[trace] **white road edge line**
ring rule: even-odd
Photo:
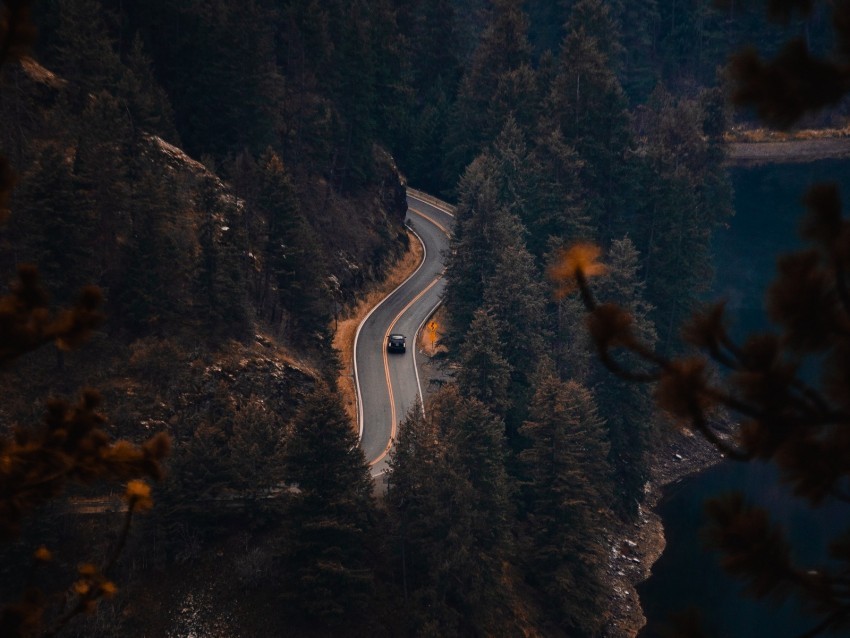
[[[437,204],[430,202],[423,198],[414,194],[411,194],[410,189],[407,190],[407,195],[411,197],[419,202],[433,207],[439,210],[452,217],[456,215],[443,204]],[[439,201],[435,197],[435,201]]]
[[[421,408],[423,419],[426,415],[424,399],[421,387],[420,379],[416,362],[416,349],[415,345],[417,342],[422,328],[425,324],[433,315],[436,311],[438,307],[442,304],[442,300],[439,300],[428,313],[418,327],[414,338],[413,359]]]
[[[362,397],[357,368],[357,348],[360,332],[362,327],[374,311],[375,311],[419,271],[425,263],[427,256],[427,250],[424,243],[417,233],[406,222],[405,227],[411,231],[423,247],[423,255],[422,260],[416,270],[403,281],[392,291],[370,310],[358,326],[355,336],[353,352],[353,363],[354,377],[358,407],[358,423],[359,427],[358,438],[358,442],[362,441],[363,431],[364,426],[363,421],[363,412]]]

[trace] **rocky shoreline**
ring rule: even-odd
[[[604,634],[606,638],[635,638],[647,622],[635,587],[650,577],[654,563],[660,558],[666,545],[663,523],[655,509],[663,497],[667,487],[717,464],[724,458],[717,450],[702,438],[680,430],[671,434],[671,438],[655,454],[652,465],[650,481],[646,484],[646,498],[641,507],[638,520],[613,531],[611,538],[609,569],[612,617]]]

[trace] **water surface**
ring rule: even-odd
[[[799,550],[798,560],[810,563],[825,555],[825,544],[835,531],[850,524],[850,507],[833,504],[814,511],[793,497],[788,489],[778,483],[775,470],[771,465],[724,463],[669,489],[658,510],[664,523],[667,548],[653,569],[653,576],[638,588],[648,624],[639,638],[655,638],[669,615],[693,607],[700,609],[708,634],[725,638],[782,638],[798,635],[814,625],[813,619],[802,614],[793,602],[774,607],[742,596],[742,585],[725,574],[718,565],[717,555],[704,550],[699,538],[705,499],[733,490],[743,491],[749,499],[767,508],[776,520],[787,528],[792,545]],[[726,298],[734,335],[738,336],[768,327],[764,310],[764,291],[775,276],[777,255],[803,247],[797,233],[803,211],[802,198],[809,185],[819,181],[838,181],[846,200],[850,200],[850,163],[836,160],[797,165],[778,165],[733,170],[736,215],[730,220],[728,228],[716,234],[714,245],[716,272],[713,296]]]

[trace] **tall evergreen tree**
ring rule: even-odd
[[[643,501],[646,482],[649,478],[649,464],[655,431],[650,386],[633,384],[613,377],[597,363],[593,380],[593,391],[601,416],[606,422],[610,448],[608,459],[617,487],[613,508],[623,519],[637,518],[639,504]],[[607,260],[608,271],[600,277],[598,298],[605,302],[618,304],[631,314],[635,334],[645,343],[653,345],[657,342],[655,328],[650,318],[652,307],[646,302],[644,294],[645,285],[639,276],[639,255],[631,241],[625,238],[612,241]],[[642,366],[632,357],[623,362],[631,369],[639,370]],[[592,352],[592,347],[588,342],[587,351]]]
[[[637,246],[645,257],[643,268],[647,284],[647,297],[656,306],[655,321],[663,344],[669,344],[676,326],[688,316],[700,294],[710,285],[713,271],[710,254],[710,239],[713,231],[731,212],[731,189],[723,167],[724,152],[721,138],[722,116],[713,97],[702,103],[688,99],[677,100],[661,87],[653,92],[643,125],[647,135],[644,155],[646,172],[645,192],[634,228]]]
[[[174,113],[168,95],[160,85],[152,66],[151,61],[144,49],[141,37],[136,33],[125,59],[126,70],[122,84],[122,90],[136,126],[145,131],[159,136],[173,144],[180,143],[174,122]]]
[[[16,213],[11,222],[11,230],[21,239],[15,250],[17,263],[37,263],[45,286],[59,302],[66,303],[76,297],[81,287],[91,282],[96,271],[91,254],[95,226],[92,213],[83,203],[75,200],[73,170],[64,149],[48,144],[41,149],[23,185],[16,193]]]
[[[533,258],[525,249],[523,245],[515,239],[513,243],[499,248],[497,266],[486,284],[483,301],[483,305],[498,321],[502,329],[501,335],[504,345],[503,352],[511,371],[510,396],[510,408],[506,417],[507,433],[512,443],[516,442],[515,432],[525,417],[532,386],[532,379],[540,353],[545,351],[549,338],[546,313],[546,301]]]
[[[598,636],[606,618],[607,594],[604,577],[607,555],[599,533],[604,527],[602,516],[612,492],[606,460],[608,446],[604,433],[604,422],[598,417],[592,394],[576,382],[560,382],[544,365],[530,409],[529,419],[520,430],[530,443],[520,455],[525,479],[523,486],[529,580],[544,593],[548,604],[557,611],[559,623],[569,635]]]
[[[458,517],[452,507],[461,491],[447,462],[437,423],[424,415],[421,406],[417,401],[400,424],[398,438],[390,454],[387,500],[394,526],[394,535],[398,543],[396,557],[399,567],[406,610],[404,615],[409,635],[417,636],[457,634],[460,630],[461,618],[447,598],[446,586],[452,580],[441,577],[440,557],[446,556],[456,560],[454,554],[462,549],[457,544],[458,535],[450,532],[465,520],[465,516]]]
[[[127,205],[129,221],[126,233],[120,277],[121,284],[114,296],[116,316],[120,324],[139,335],[174,328],[176,315],[184,313],[195,301],[191,285],[195,279],[195,266],[193,256],[194,239],[186,225],[186,221],[179,213],[188,207],[183,195],[176,189],[167,171],[142,153],[132,160],[129,170],[131,189]]]
[[[446,288],[445,302],[453,325],[447,339],[460,339],[469,328],[475,311],[483,304],[485,286],[495,271],[498,261],[498,255],[505,245],[510,245],[521,239],[524,231],[519,223],[499,201],[496,180],[496,169],[490,156],[482,155],[468,167],[459,185],[460,199],[456,212],[457,220],[446,270]]]
[[[620,79],[624,89],[633,105],[643,103],[660,79],[660,71],[658,63],[658,28],[660,20],[660,14],[657,0],[615,0],[613,3],[615,16],[618,22],[624,54],[622,69]]]
[[[259,190],[257,202],[266,220],[267,228],[264,251],[265,272],[262,290],[258,291],[260,307],[270,312],[269,317],[273,324],[282,324],[289,335],[311,334],[329,322],[330,312],[325,283],[326,269],[313,232],[300,211],[297,196],[289,174],[277,154],[269,148],[260,160]]]
[[[119,86],[124,71],[106,21],[113,16],[105,11],[100,0],[61,0],[58,4],[58,24],[55,35],[55,46],[48,59],[52,62],[55,69],[61,76],[71,81],[78,108],[83,106],[88,99],[88,95],[108,91],[110,87]]]
[[[460,358],[461,365],[456,374],[459,390],[481,401],[493,412],[502,417],[506,415],[510,402],[510,383],[511,367],[503,355],[504,345],[502,341],[504,331],[499,320],[482,307],[475,311],[471,325],[464,339],[463,351]]]
[[[484,549],[504,550],[507,542],[507,526],[510,504],[509,500],[510,488],[505,466],[506,456],[504,425],[501,419],[493,415],[483,403],[473,398],[461,395],[456,385],[450,385],[432,402],[431,409],[449,446],[448,450],[449,460],[459,472],[464,473],[480,497],[477,506],[481,508],[481,515],[486,519],[481,530],[486,536],[478,539]]]
[[[201,181],[198,195],[202,209],[207,213],[198,230],[199,262],[196,272],[194,296],[197,300],[196,311],[207,329],[206,333],[214,340],[230,338],[243,339],[250,333],[251,318],[245,273],[246,263],[247,242],[239,211],[232,199],[223,197],[217,190],[217,181],[208,178]]]
[[[285,453],[284,478],[290,485],[297,486],[297,493],[292,495],[288,513],[291,524],[288,534],[291,540],[281,551],[286,575],[284,587],[291,614],[329,630],[339,630],[368,612],[374,582],[372,558],[369,551],[373,540],[374,503],[372,496],[372,480],[356,435],[335,393],[328,386],[320,385],[305,400],[292,425],[292,436]]]
[[[449,179],[454,179],[490,141],[494,139],[503,126],[505,117],[518,110],[517,105],[503,100],[513,94],[514,98],[520,97],[506,86],[510,74],[519,72],[527,78],[527,73],[519,70],[530,66],[530,46],[527,40],[527,23],[520,0],[497,0],[493,5],[487,27],[482,35],[472,59],[461,82],[446,140],[445,170]],[[499,107],[497,112],[493,110],[494,105]],[[497,95],[504,99],[496,101]]]
[[[629,209],[634,176],[628,161],[628,155],[633,143],[626,97],[615,73],[616,61],[609,57],[615,50],[609,41],[602,42],[581,20],[584,16],[580,10],[585,3],[579,3],[568,23],[568,33],[561,47],[558,72],[552,84],[547,103],[546,113],[551,120],[543,127],[561,131],[565,142],[575,149],[582,163],[581,182],[591,221],[597,227],[599,235],[606,241],[615,235],[621,223],[621,216]]]
[[[75,197],[73,205],[83,208],[91,219],[95,233],[91,247],[97,246],[96,256],[98,273],[96,281],[108,288],[119,286],[120,274],[116,266],[121,260],[121,241],[129,228],[128,202],[132,190],[131,157],[136,150],[132,147],[132,123],[127,116],[126,107],[122,100],[102,91],[86,104],[76,122],[76,144],[73,168]]]
[[[341,190],[362,186],[373,174],[373,142],[377,124],[374,118],[376,94],[376,55],[371,37],[370,10],[366,0],[361,0],[354,2],[329,2],[329,32],[334,45],[331,49],[332,65],[329,70],[329,88],[337,109],[334,125],[335,149],[329,176],[333,185]]]
[[[504,466],[504,445],[503,426],[479,401],[461,396],[454,387],[440,390],[426,418],[417,404],[402,422],[398,440],[391,457],[387,497],[400,545],[401,580],[407,605],[406,612],[410,636],[465,635],[478,632],[495,633],[504,632],[503,562],[509,555],[510,498]]]
[[[609,67],[614,73],[618,74],[622,66],[622,58],[624,54],[624,49],[621,43],[622,34],[616,20],[616,16],[612,14],[610,0],[577,0],[572,6],[567,22],[567,26],[570,31],[581,32],[593,41],[598,51],[608,62]]]

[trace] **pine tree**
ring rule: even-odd
[[[174,122],[174,113],[168,95],[160,85],[153,70],[151,61],[145,52],[140,34],[136,33],[125,60],[126,69],[122,85],[122,92],[132,116],[135,126],[151,134],[157,135],[172,144],[179,144],[179,139]]]
[[[323,259],[312,230],[300,211],[296,194],[289,175],[277,154],[268,149],[260,161],[258,204],[267,219],[267,233],[264,252],[265,270],[264,284],[259,302],[262,307],[271,308],[271,322],[280,322],[288,319],[291,324],[290,334],[310,335],[330,320],[330,311],[326,291],[326,271]],[[274,295],[274,301],[266,298],[270,295]]]
[[[136,334],[155,334],[173,324],[172,320],[185,312],[186,301],[193,299],[191,285],[194,280],[194,261],[188,247],[195,243],[178,212],[186,209],[186,203],[174,187],[166,171],[153,163],[142,153],[134,158],[130,168],[129,222],[123,253],[123,266],[120,276],[121,285],[114,296],[118,321]]]
[[[405,603],[408,632],[412,635],[428,635],[438,628],[443,632],[457,633],[459,618],[437,591],[439,569],[435,562],[438,555],[447,549],[443,539],[456,521],[448,508],[452,499],[444,499],[448,479],[453,479],[445,460],[445,447],[442,443],[437,425],[433,419],[425,417],[418,399],[400,424],[398,437],[390,453],[387,487],[387,502],[394,524],[395,552]]]
[[[282,453],[284,441],[284,432],[276,417],[260,398],[251,395],[239,406],[233,417],[232,434],[228,442],[229,460],[233,470],[233,488],[250,500],[254,500],[254,506],[263,506],[263,501],[267,501],[273,490],[281,486],[282,466]]]
[[[125,105],[122,100],[102,91],[83,108],[75,127],[76,139],[73,168],[75,203],[90,218],[94,233],[89,244],[98,278],[93,280],[109,289],[120,287],[120,274],[115,267],[121,260],[121,241],[130,227],[128,211],[131,192],[130,156],[135,152],[131,146],[132,124],[127,116]]]
[[[498,255],[498,264],[486,284],[482,306],[495,317],[502,328],[501,334],[504,356],[511,370],[509,399],[510,407],[506,417],[507,433],[511,443],[516,443],[516,431],[524,419],[532,388],[532,378],[540,353],[545,350],[550,337],[547,330],[546,301],[533,258],[515,238],[513,244],[502,246]]]
[[[97,0],[61,0],[58,5],[59,23],[56,30],[56,44],[51,56],[55,71],[73,83],[77,106],[82,107],[88,99],[88,94],[97,94],[119,85],[124,72],[106,21],[112,16],[105,12],[101,2]]]
[[[370,9],[364,1],[354,2],[329,2],[328,22],[330,36],[334,45],[331,49],[331,64],[328,70],[328,88],[337,111],[334,123],[334,155],[329,175],[332,185],[341,191],[359,188],[371,178],[374,168],[372,145],[377,125],[375,120],[376,80],[376,53],[373,47]]]
[[[583,201],[581,178],[583,162],[576,151],[564,138],[559,128],[541,130],[536,137],[530,162],[539,167],[540,176],[536,184],[534,215],[527,223],[529,231],[528,247],[542,266],[554,246],[561,246],[566,242],[592,238],[595,231],[587,212],[587,203]]]
[[[644,123],[648,141],[644,153],[649,172],[643,205],[635,229],[636,243],[645,257],[643,268],[647,283],[647,297],[656,307],[654,318],[663,344],[669,344],[674,335],[674,328],[689,316],[700,293],[707,290],[713,275],[710,251],[710,240],[713,232],[731,212],[731,189],[722,167],[724,154],[720,133],[723,112],[708,117],[699,101],[676,100],[661,87],[653,93]],[[708,98],[704,105],[712,107]]]
[[[534,186],[534,167],[529,165],[530,153],[523,133],[513,116],[508,116],[503,127],[492,145],[492,149],[489,154],[492,158],[498,187],[497,196],[499,201],[505,205],[524,223],[531,217],[530,200]]]
[[[616,61],[607,56],[615,51],[610,41],[601,42],[581,21],[581,2],[574,11],[568,23],[568,33],[560,50],[558,72],[552,84],[545,111],[551,120],[544,128],[560,130],[566,143],[575,149],[582,163],[581,180],[583,194],[591,221],[605,242],[615,235],[622,223],[621,218],[629,208],[634,176],[627,160],[628,152],[633,145],[626,97],[615,73]]]
[[[328,387],[319,385],[305,400],[292,425],[292,435],[285,453],[284,479],[298,490],[292,497],[287,514],[293,525],[288,531],[291,541],[283,550],[282,560],[286,575],[284,586],[291,613],[297,616],[301,615],[327,629],[338,629],[367,613],[373,586],[373,566],[370,551],[375,506],[372,497],[372,480],[356,435],[335,393]]]
[[[846,239],[850,234],[850,223],[843,217],[841,197],[835,184],[818,184],[809,189],[804,200],[809,210],[802,226],[802,235],[811,244],[807,249],[780,257],[778,277],[767,292],[767,306],[775,329],[747,336],[740,344],[729,336],[721,303],[695,315],[683,330],[683,337],[694,350],[685,357],[671,358],[648,348],[633,334],[630,315],[612,304],[595,304],[588,282],[589,269],[599,270],[583,246],[575,248],[563,261],[591,314],[587,322],[603,362],[621,378],[639,382],[658,382],[657,402],[685,427],[702,436],[730,459],[746,462],[757,459],[776,463],[783,481],[793,486],[797,494],[816,507],[831,498],[847,502],[848,448],[845,432],[848,422],[847,326]],[[797,564],[781,525],[774,524],[764,510],[747,503],[739,493],[711,501],[707,507],[711,524],[705,535],[710,546],[721,551],[725,568],[746,583],[749,595],[782,604],[793,599],[814,616],[806,637],[847,631],[850,608],[846,586],[848,570],[847,529],[839,531],[830,544],[829,559],[817,566]],[[828,105],[847,93],[846,51],[837,56],[840,62],[814,57],[802,42],[797,40],[765,64],[753,50],[739,55],[732,65],[736,103],[756,107],[769,124],[789,127],[808,111]],[[716,409],[729,409],[742,419],[741,427],[730,440],[710,417]],[[837,41],[847,41],[850,29],[850,7],[835,6],[833,20]],[[771,4],[772,16],[787,20],[797,9],[808,16],[811,6],[787,0]],[[649,369],[632,371],[616,363],[624,351],[638,357]],[[701,635],[701,629],[689,618],[669,634],[673,636]],[[706,126],[717,118],[707,116],[702,123]]]
[[[651,395],[652,388],[648,385],[638,386],[612,377],[597,364],[594,376],[594,395],[602,418],[606,421],[610,450],[608,459],[616,485],[614,511],[626,519],[634,519],[638,513],[638,505],[643,501],[645,484],[649,477],[649,461],[656,433]],[[599,300],[620,305],[630,313],[635,331],[645,344],[654,345],[657,341],[655,328],[650,319],[652,308],[646,301],[644,295],[645,286],[639,275],[639,255],[631,241],[626,238],[613,241],[607,257],[608,271],[599,278]],[[632,358],[628,362],[629,368],[638,369],[642,367]],[[591,352],[592,346],[588,342],[586,351]]]
[[[479,308],[474,314],[469,330],[464,338],[464,347],[460,359],[460,365],[456,377],[458,386],[462,393],[470,395],[483,403],[495,414],[504,417],[510,405],[510,396],[509,392],[511,369],[510,365],[503,355],[504,347],[502,340],[504,331],[501,324],[485,308]]]
[[[446,287],[445,301],[450,317],[452,328],[448,335],[450,342],[454,334],[457,340],[468,331],[474,312],[483,305],[484,288],[496,267],[498,254],[504,244],[512,244],[523,231],[519,224],[498,201],[495,166],[490,156],[482,155],[468,167],[459,185],[460,199],[456,212],[457,219],[446,270]]]
[[[595,404],[589,391],[575,382],[560,382],[544,364],[530,408],[529,419],[520,430],[530,444],[520,455],[525,480],[523,487],[529,579],[545,594],[547,602],[556,610],[560,624],[569,635],[597,636],[606,619],[607,593],[604,577],[607,555],[599,533],[605,523],[602,515],[611,496],[611,485],[606,462],[608,447],[604,432],[604,422],[598,417]]]
[[[453,386],[440,391],[432,402],[427,419],[418,412],[409,413],[402,425],[397,449],[392,456],[388,495],[404,551],[403,580],[410,600],[412,635],[463,635],[476,631],[495,632],[503,615],[503,563],[510,554],[509,522],[511,518],[510,490],[505,464],[504,425],[478,401],[461,395]]]
[[[620,78],[623,87],[633,105],[642,103],[660,80],[660,71],[658,63],[657,36],[660,19],[660,12],[657,0],[615,0],[614,5],[624,52],[624,61]]]
[[[0,531],[7,539],[20,533],[22,520],[37,508],[60,498],[68,485],[128,481],[125,493],[127,512],[108,556],[103,556],[101,565],[81,561],[66,591],[47,594],[32,586],[16,601],[0,605],[0,635],[19,638],[35,635],[56,635],[83,612],[93,612],[101,600],[114,594],[117,588],[110,578],[126,542],[134,513],[151,507],[150,488],[140,477],[162,478],[161,462],[169,449],[169,438],[162,433],[137,446],[127,441],[111,441],[105,416],[100,412],[101,396],[93,389],[84,389],[75,404],[56,398],[49,399],[43,419],[37,424],[16,424],[5,432],[0,443],[4,460],[1,470]],[[48,294],[40,282],[36,266],[19,265],[18,279],[0,301],[0,360],[4,365],[51,342],[63,351],[78,347],[102,322],[100,290],[90,285],[82,290],[74,306],[56,313],[48,304]],[[38,209],[48,203],[53,210],[44,211],[72,231],[75,222],[61,213],[74,202],[55,198],[69,196],[71,179],[63,143],[57,149],[45,144],[40,154],[42,178],[30,194]],[[3,3],[0,32],[0,65],[23,58],[34,38],[35,27],[30,18],[30,2]],[[0,156],[0,221],[7,221],[9,198],[16,179],[5,157]],[[32,558],[42,563],[52,561],[51,551],[42,544]],[[58,613],[47,601],[53,599],[63,601]],[[46,245],[55,245],[48,233],[43,236]]]
[[[569,30],[582,33],[592,40],[597,50],[607,61],[611,70],[618,74],[622,65],[622,58],[624,54],[624,49],[621,43],[622,34],[611,9],[611,3],[605,0],[579,0],[572,6],[567,23]]]
[[[453,385],[446,387],[432,403],[431,410],[449,447],[447,451],[450,464],[467,478],[477,495],[476,508],[480,508],[483,527],[478,531],[484,535],[476,539],[483,552],[493,550],[496,556],[488,556],[486,560],[491,561],[494,574],[500,570],[495,558],[507,548],[507,523],[510,511],[510,487],[505,465],[507,454],[504,425],[501,419],[493,415],[484,404],[473,398],[461,395],[457,387]]]
[[[519,0],[498,0],[494,4],[488,25],[481,38],[460,85],[446,139],[445,171],[450,180],[461,174],[465,166],[493,140],[501,129],[507,116],[521,109],[510,97],[518,98],[517,92],[506,90],[510,74],[518,72],[527,77],[529,73],[519,70],[530,65],[530,47],[527,40],[527,22]],[[528,89],[528,81],[521,82]]]
[[[198,236],[200,259],[195,278],[194,295],[197,300],[195,311],[203,324],[207,327],[207,334],[214,339],[228,338],[243,339],[250,333],[251,317],[248,312],[249,302],[245,272],[245,256],[247,244],[240,212],[232,200],[221,196],[217,189],[218,180],[204,179],[199,188],[199,200],[206,215],[200,226]]]
[[[83,203],[75,200],[72,167],[63,149],[47,144],[40,151],[23,185],[16,193],[16,213],[11,222],[12,230],[19,239],[18,251],[18,263],[38,263],[44,284],[58,302],[67,303],[85,283],[91,281],[94,269],[89,247],[93,245],[94,223],[91,212]]]
[[[256,154],[275,141],[282,93],[282,82],[276,59],[275,36],[276,14],[274,8],[266,3],[250,0],[236,7],[225,3],[183,3],[163,6],[163,14],[173,16],[178,28],[173,41],[161,44],[168,52],[168,58],[173,66],[167,86],[176,114],[176,124],[187,152],[198,158],[207,152],[218,160],[245,148]]]

